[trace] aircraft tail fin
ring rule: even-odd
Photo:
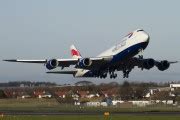
[[[70,47],[72,58],[82,58],[80,53],[76,48],[74,45],[71,45]]]

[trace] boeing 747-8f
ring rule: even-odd
[[[135,57],[137,55],[141,52],[147,47],[150,40],[150,38],[148,34],[142,29],[138,29],[134,31],[125,36],[120,43],[119,43],[102,53],[96,57],[89,57],[83,58],[80,53],[75,47],[74,45],[70,46],[72,58],[70,59],[54,59],[46,60],[48,59],[38,60],[31,60],[11,59],[5,60],[3,61],[13,62],[34,63],[38,63],[45,64],[46,68],[49,70],[55,69],[57,67],[66,68],[64,67],[74,66],[74,70],[65,70],[53,71],[49,71],[46,73],[61,74],[71,74],[75,77],[91,77],[106,78],[109,73],[110,78],[116,78],[117,76],[117,71],[122,71],[123,73],[123,78],[128,78],[130,73],[132,69],[136,66],[141,69],[145,69],[149,70],[155,66],[161,71],[163,71],[169,68],[171,63],[175,63],[178,61],[169,62],[171,61],[164,60],[158,61],[160,60],[155,60],[151,58],[144,59],[142,55]]]

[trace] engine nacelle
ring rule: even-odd
[[[143,68],[148,69],[152,69],[150,68],[154,67],[155,63],[154,59],[146,59],[143,63]]]
[[[53,59],[49,60],[46,64],[46,68],[50,70],[56,68],[58,65],[59,64],[57,60],[56,59]]]
[[[85,59],[80,59],[78,63],[78,67],[82,68],[91,66],[92,64],[92,60],[91,62],[90,58],[83,58]]]
[[[170,64],[167,60],[165,60],[160,62],[159,62],[156,64],[157,68],[161,71],[163,71],[169,68]]]

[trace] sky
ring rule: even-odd
[[[71,58],[69,48],[72,43],[81,51],[81,54],[85,57],[92,57],[99,54],[113,45],[121,41],[121,40],[125,35],[134,30],[140,28],[144,29],[150,36],[150,42],[143,54],[145,58],[153,58],[156,60],[161,60],[180,61],[180,37],[179,39],[180,31],[180,13],[179,15],[180,7],[179,8],[180,2],[179,0],[168,1],[160,0],[151,0],[147,1],[143,0],[137,0],[135,1],[129,0],[55,0],[0,0],[0,60],[17,58],[20,59],[40,59],[63,58]],[[72,84],[84,80],[91,81],[95,83],[108,82],[121,82],[128,79],[123,79],[121,71],[118,73],[119,77],[113,81],[108,78],[104,79],[80,78],[74,78],[70,75],[52,75],[46,74],[47,70],[44,65],[36,64],[8,63],[8,62],[0,61],[0,82],[4,82],[21,80],[55,82],[59,84]],[[127,80],[134,81],[156,81],[160,82],[169,81],[180,81],[180,64],[171,65],[167,71],[161,72],[154,68],[148,71],[142,71],[136,68],[130,74],[130,78]],[[59,70],[60,68],[54,69]]]

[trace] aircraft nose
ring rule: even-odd
[[[142,49],[144,49],[148,46],[150,38],[148,34],[144,32],[142,35],[142,39],[141,39],[143,44]]]
[[[149,43],[150,37],[147,33],[144,33],[144,42],[145,42]]]

